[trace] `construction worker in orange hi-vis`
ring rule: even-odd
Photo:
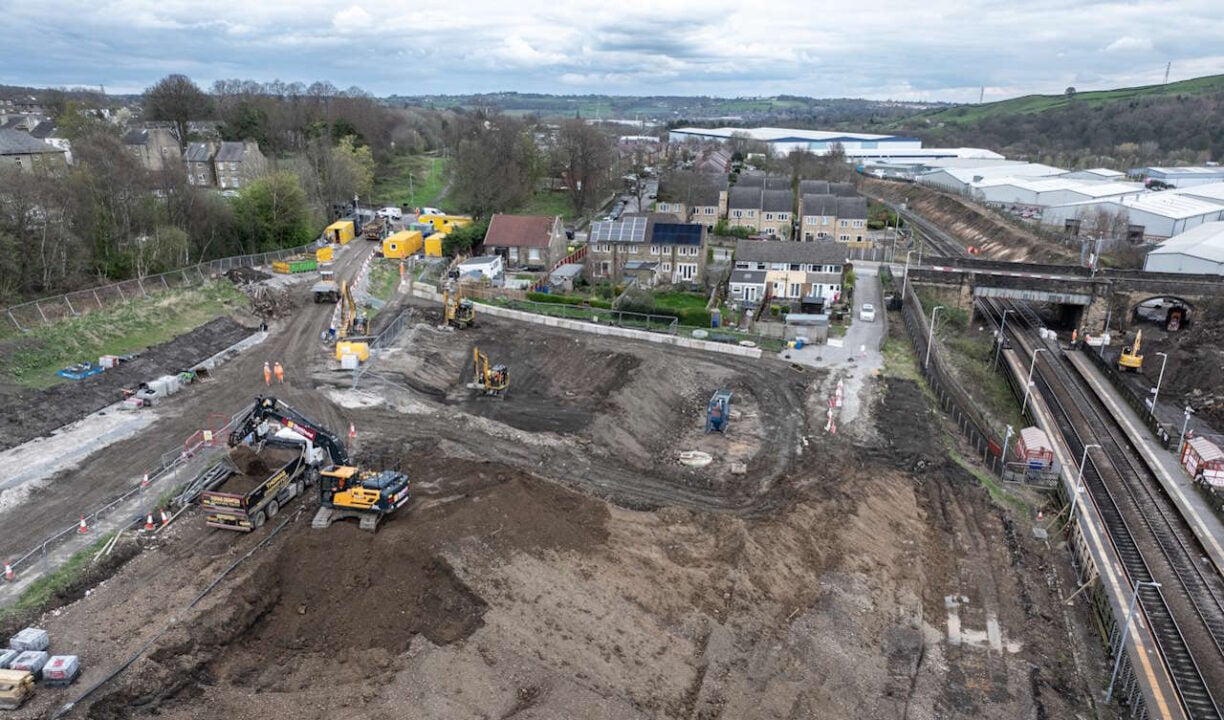
[[[284,383],[284,369],[279,361],[274,364],[274,370],[278,383]]]
[[[263,373],[266,385],[271,385],[271,380],[272,372],[269,364],[266,360],[263,369]]]

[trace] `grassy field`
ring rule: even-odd
[[[388,300],[394,293],[399,283],[399,262],[383,258],[375,259],[370,268],[368,279],[368,290],[371,295],[382,300]]]
[[[678,310],[691,309],[702,310],[706,307],[708,299],[705,295],[693,293],[677,292],[655,292],[653,297],[656,308],[671,310]]]
[[[447,182],[449,164],[448,159],[423,155],[397,155],[388,162],[381,165],[376,169],[373,193],[374,204],[400,205],[406,203],[414,207],[437,206],[440,201],[439,196]]]
[[[903,125],[912,125],[916,122],[943,123],[952,125],[977,123],[985,118],[1007,115],[1036,113],[1064,107],[1074,103],[1092,106],[1153,96],[1195,95],[1224,92],[1224,75],[1214,75],[1160,85],[1078,92],[1072,98],[1064,94],[1054,95],[1031,95],[995,102],[976,105],[965,105],[914,115],[898,122]]]
[[[567,194],[563,192],[545,191],[538,191],[532,197],[518,212],[525,215],[555,216],[560,215],[565,222],[575,220],[577,216]]]
[[[28,610],[40,607],[49,602],[58,591],[69,586],[77,580],[90,564],[93,558],[113,537],[114,533],[109,533],[100,537],[93,544],[76,552],[62,565],[53,571],[45,573],[26,587],[13,605],[0,610],[0,619],[16,615]]]
[[[19,339],[8,341],[0,349],[4,361],[0,369],[0,380],[41,389],[65,381],[54,373],[68,365],[87,360],[95,362],[101,354],[120,355],[135,352],[167,341],[202,324],[246,306],[247,298],[228,281],[218,281],[202,287],[168,291],[34,329]]]

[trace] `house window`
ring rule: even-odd
[[[733,297],[738,298],[742,298],[744,288],[739,285],[733,285],[731,289]]]
[[[768,227],[765,231],[766,234],[771,236],[776,235],[776,228],[772,227]]]
[[[747,217],[751,218],[755,218],[755,210],[748,210],[747,213]]]
[[[661,250],[660,246],[651,244],[650,249],[650,254],[656,256],[660,254]]]
[[[848,242],[850,238],[851,237],[847,234],[841,234],[838,239],[842,242]]]
[[[510,247],[508,250],[508,255],[509,259],[513,264],[518,262],[518,247]]]
[[[801,265],[799,264],[791,264],[787,267],[789,271],[800,271],[801,269]]]
[[[804,234],[804,240],[807,241],[812,241],[814,238],[813,234],[809,232],[808,232]]]
[[[741,210],[733,210],[732,213],[732,217],[737,218],[742,218],[743,216],[743,211]]]
[[[859,228],[863,227],[863,220],[855,220],[853,224],[854,228]]]
[[[610,274],[610,262],[606,261],[602,261],[600,264],[600,274],[605,276]]]
[[[773,213],[765,213],[765,220],[773,221],[774,217]]]
[[[697,269],[697,265],[689,263],[681,263],[677,265],[677,277],[683,281],[690,281],[694,279]]]
[[[631,254],[638,254],[640,251],[640,245],[636,244],[632,244],[627,246],[627,251]]]
[[[797,283],[792,283],[790,286],[790,293],[789,297],[796,298],[801,296],[801,284]]]
[[[540,250],[537,248],[529,248],[528,255],[529,261],[534,262],[539,262],[541,258],[540,254]]]
[[[831,218],[827,216],[823,216],[821,219],[821,224],[824,225],[828,225]]]
[[[704,209],[704,214],[708,216],[709,215],[713,215],[714,213],[714,208],[712,207],[707,207],[705,208]]]
[[[671,262],[665,262],[661,264],[661,268],[662,272],[666,273],[671,271]]]

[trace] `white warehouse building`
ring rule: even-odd
[[[1208,222],[1200,225],[1184,233],[1170,238],[1148,254],[1144,267],[1145,271],[1175,273],[1224,275],[1224,222]]]
[[[1147,191],[1142,184],[1135,183],[1091,181],[1067,179],[1062,175],[1050,178],[1019,178],[1009,177],[983,181],[972,189],[973,197],[980,202],[1003,207],[1041,208],[1107,198],[1135,197]]]
[[[1134,169],[1128,174],[1134,177],[1140,177],[1161,182],[1167,185],[1179,188],[1185,188],[1224,181],[1224,167],[1216,165],[1207,166],[1148,167]]]
[[[955,193],[968,196],[972,194],[972,190],[987,181],[1009,178],[1036,178],[1057,176],[1066,173],[1063,169],[1041,164],[1029,163],[1004,163],[1006,164],[966,167],[947,167],[917,176],[917,183],[932,186]]]
[[[886,151],[884,155],[903,150],[922,149],[921,139],[877,134],[808,130],[788,128],[734,128],[730,127],[714,128],[685,127],[669,130],[669,142],[677,143],[692,139],[724,142],[741,135],[766,144],[774,155],[785,155],[794,150],[805,150],[817,154],[826,154],[834,144],[839,144],[848,154],[852,151]]]
[[[1172,237],[1204,223],[1224,220],[1224,205],[1205,201],[1170,192],[1155,192],[1132,197],[1108,198],[1048,207],[1042,213],[1042,222],[1060,231],[1065,225],[1065,220],[1084,219],[1101,210],[1113,213],[1121,213],[1127,216],[1129,224],[1142,227],[1145,237],[1160,239]]]

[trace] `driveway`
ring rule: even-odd
[[[831,338],[828,345],[810,345],[797,350],[785,349],[779,355],[782,359],[808,366],[838,370],[845,383],[843,395],[842,422],[852,421],[858,415],[861,391],[867,378],[883,367],[883,359],[879,349],[885,331],[882,293],[878,275],[878,264],[859,261],[854,264],[856,277],[853,320],[844,338]],[[872,323],[859,320],[859,309],[863,303],[872,303],[876,309],[876,319]]]

